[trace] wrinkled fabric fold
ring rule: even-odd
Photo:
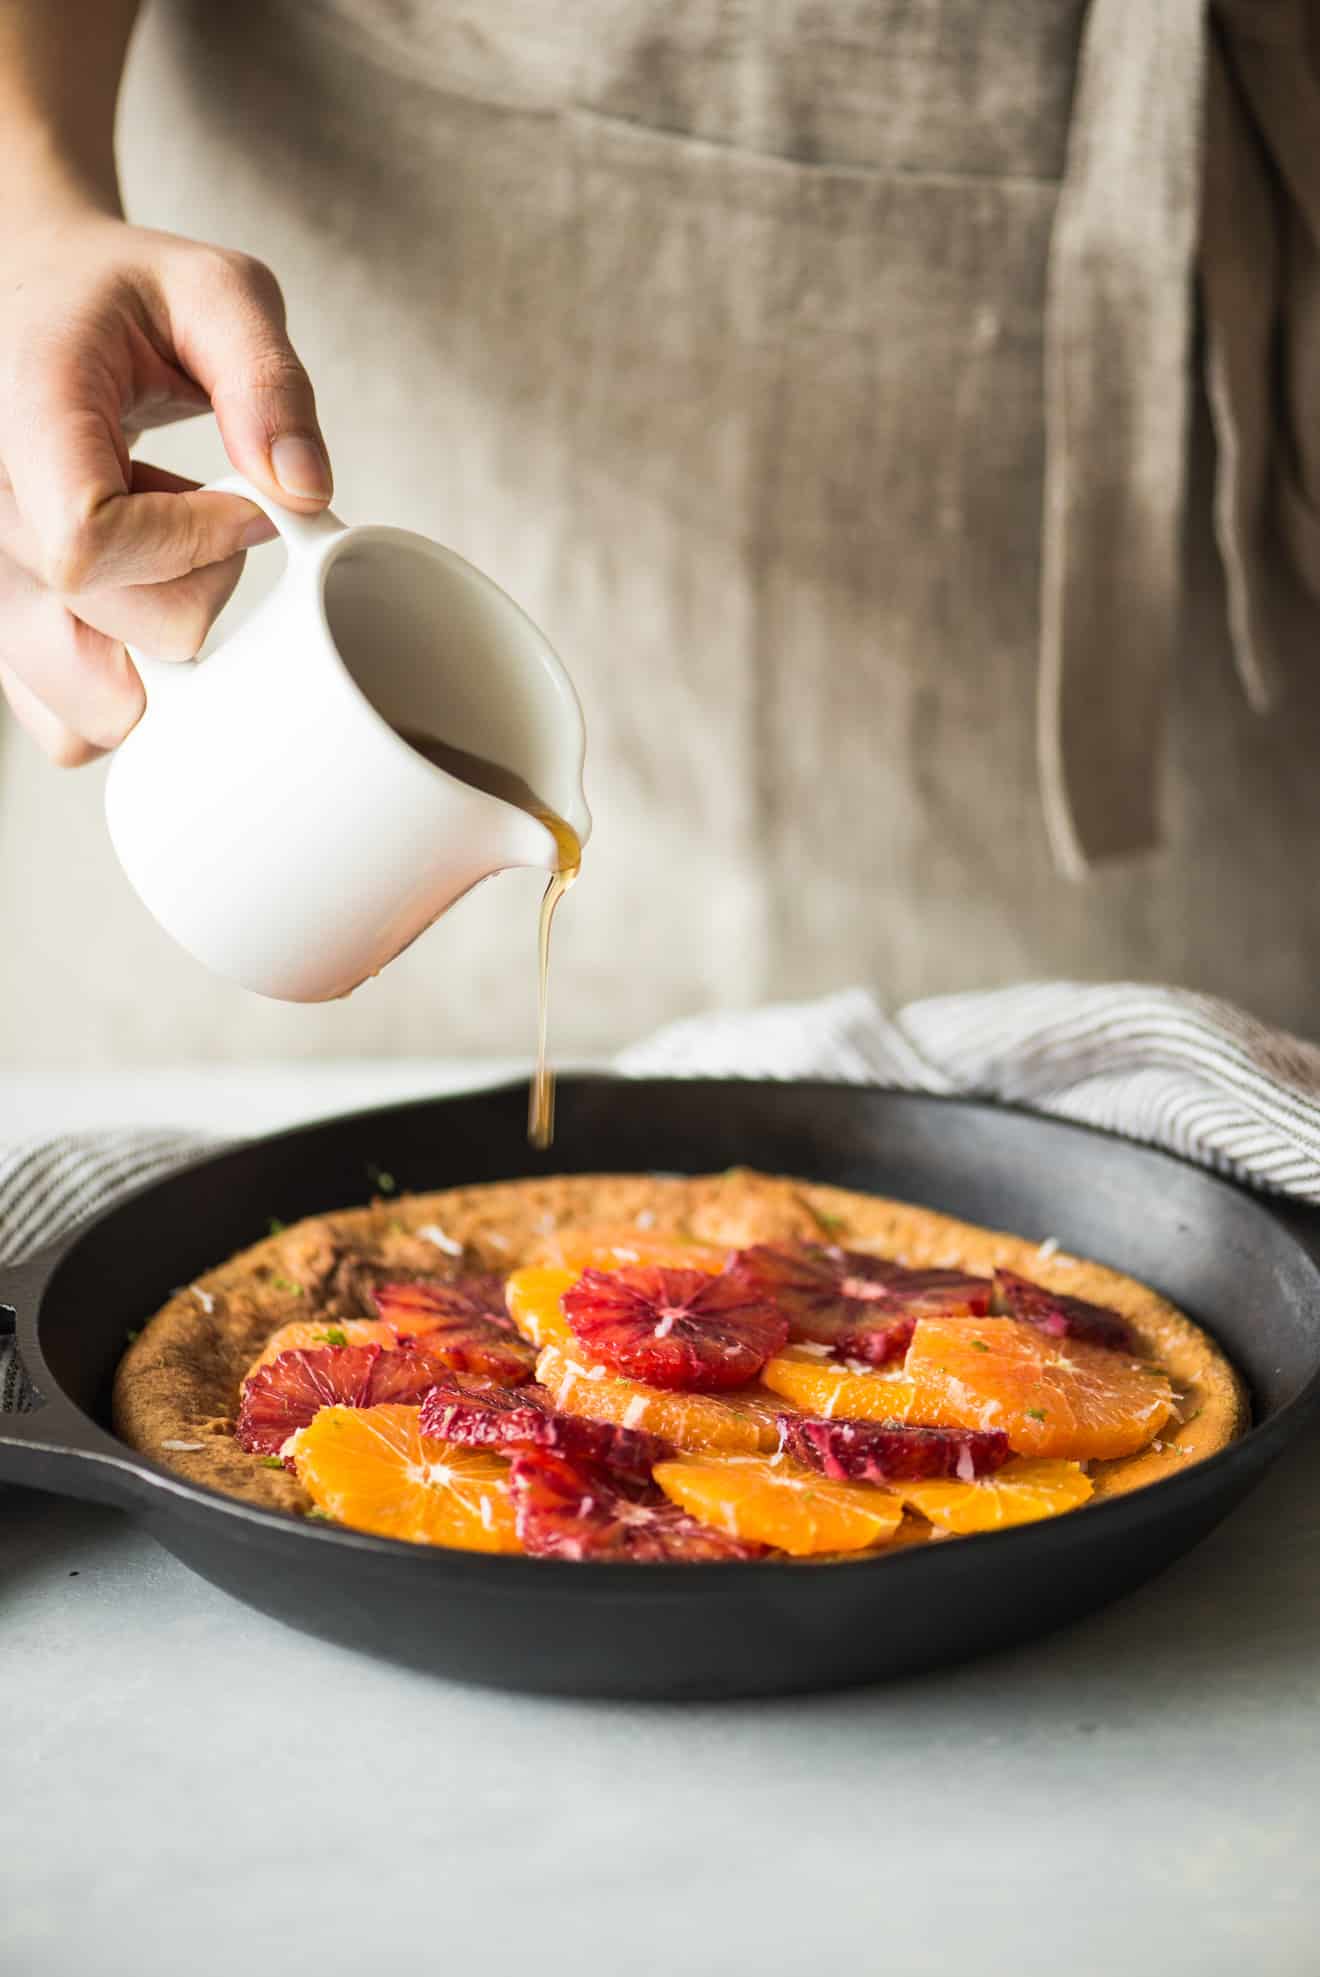
[[[1046,469],[1042,541],[1039,751],[1046,821],[1057,866],[1076,877],[1094,863],[1148,849],[1160,841],[1159,799],[1168,680],[1182,620],[1181,548],[1188,425],[1194,393],[1204,391],[1215,439],[1214,520],[1233,658],[1249,706],[1263,714],[1279,704],[1290,664],[1320,641],[1320,158],[1320,4],[1303,0],[1092,0],[1050,253],[1045,334]]]
[[[1051,241],[1045,318],[1045,453],[1038,730],[1042,792],[1052,850],[1060,870],[1079,877],[1090,863],[1147,850],[1160,841],[1159,784],[1168,686],[1179,622],[1181,525],[1188,423],[1194,271],[1202,155],[1206,0],[1092,0],[1083,44],[1065,170]]]

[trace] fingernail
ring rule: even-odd
[[[255,518],[246,526],[240,539],[239,547],[244,551],[274,540],[278,532],[274,524],[263,513],[259,512]]]
[[[330,496],[333,486],[332,476],[326,455],[317,441],[300,435],[286,435],[276,439],[271,448],[271,464],[278,482],[286,492],[302,498],[321,499]]]

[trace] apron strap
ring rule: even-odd
[[[1180,563],[1206,70],[1207,0],[1091,0],[1084,35],[1063,180],[1051,239],[1045,313],[1045,455],[1038,736],[1043,799],[1053,855],[1064,873],[1079,877],[1090,863],[1146,850],[1159,842],[1159,788],[1166,703],[1179,617]]]

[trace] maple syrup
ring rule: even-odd
[[[550,831],[558,851],[558,867],[550,878],[541,902],[538,931],[538,1011],[536,1059],[529,1097],[528,1141],[541,1151],[552,1144],[554,1125],[554,1076],[547,1059],[548,982],[551,928],[558,903],[579,875],[582,847],[577,833],[569,823],[542,800],[522,777],[489,759],[415,730],[399,730],[402,739],[437,767],[466,784],[517,807],[538,820]]]

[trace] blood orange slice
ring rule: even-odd
[[[576,1462],[561,1454],[541,1451],[516,1455],[511,1474],[518,1534],[526,1550],[533,1555],[587,1561],[644,1562],[716,1562],[758,1557],[761,1547],[709,1527],[675,1507],[654,1487],[633,1485],[593,1465]]]
[[[739,1253],[735,1266],[755,1289],[775,1303],[788,1319],[790,1339],[828,1345],[840,1356],[882,1366],[903,1356],[917,1320],[921,1316],[978,1314],[989,1310],[990,1280],[949,1269],[912,1270],[868,1253],[817,1244],[800,1244],[793,1248],[759,1245]]]
[[[416,1405],[445,1372],[444,1363],[419,1348],[403,1347],[388,1352],[375,1345],[321,1348],[288,1352],[261,1368],[244,1382],[234,1437],[248,1453],[277,1455],[291,1434],[311,1421],[320,1408],[334,1404],[365,1408],[387,1400]]]
[[[245,1378],[250,1378],[263,1366],[272,1362],[286,1352],[315,1350],[328,1346],[374,1346],[392,1350],[400,1344],[399,1337],[392,1328],[376,1320],[299,1320],[282,1326],[271,1335],[261,1353],[249,1368]]]
[[[994,1473],[968,1483],[950,1479],[896,1482],[893,1487],[902,1500],[938,1528],[961,1536],[1055,1516],[1076,1508],[1092,1496],[1092,1484],[1078,1464],[1062,1459],[1016,1458]]]
[[[469,1446],[485,1446],[507,1453],[522,1449],[550,1449],[575,1460],[592,1462],[616,1473],[648,1482],[652,1466],[672,1453],[670,1445],[657,1436],[606,1421],[555,1411],[550,1394],[540,1387],[503,1388],[453,1375],[433,1389],[422,1404],[421,1423],[423,1433]]]
[[[1053,1337],[1070,1337],[1132,1356],[1136,1345],[1129,1327],[1121,1317],[1110,1308],[1048,1290],[1001,1268],[994,1277],[994,1310],[1034,1325]]]
[[[373,1293],[381,1321],[401,1337],[411,1336],[424,1340],[426,1349],[440,1356],[453,1370],[488,1378],[512,1385],[530,1378],[535,1356],[516,1330],[505,1309],[502,1278],[487,1275],[450,1284],[428,1281],[382,1285]]]
[[[924,1319],[918,1325],[904,1368],[915,1395],[910,1418],[1005,1431],[1016,1454],[1108,1459],[1134,1453],[1149,1442],[1174,1412],[1174,1396],[1165,1375],[1114,1351],[1070,1338],[1054,1339],[1032,1325],[1005,1318],[987,1318],[971,1323]]]
[[[560,1301],[573,1333],[594,1360],[628,1377],[665,1390],[710,1391],[744,1385],[755,1377],[767,1358],[785,1344],[788,1321],[735,1270],[713,1275],[700,1270],[642,1266],[610,1273],[588,1269]]]
[[[553,1393],[555,1407],[561,1411],[652,1433],[679,1448],[773,1453],[779,1445],[778,1415],[783,1403],[760,1386],[729,1390],[719,1395],[671,1392],[615,1377],[591,1363],[577,1345],[551,1345],[543,1350],[537,1365],[538,1380]]]
[[[785,1414],[780,1418],[781,1444],[788,1457],[829,1478],[894,1485],[899,1479],[917,1480],[955,1477],[968,1482],[1005,1464],[1010,1453],[1007,1435],[1000,1431],[895,1425],[863,1420],[816,1419]]]
[[[667,1497],[692,1516],[734,1538],[770,1546],[798,1557],[867,1549],[891,1539],[902,1521],[903,1507],[898,1498],[866,1483],[832,1481],[780,1458],[728,1458],[717,1460],[686,1457],[657,1465],[654,1478]]]
[[[508,1486],[508,1465],[500,1456],[423,1437],[417,1407],[385,1405],[365,1409],[326,1407],[295,1436],[290,1450],[298,1478],[323,1514],[356,1530],[409,1541],[484,1552],[513,1552],[520,1549]]]

